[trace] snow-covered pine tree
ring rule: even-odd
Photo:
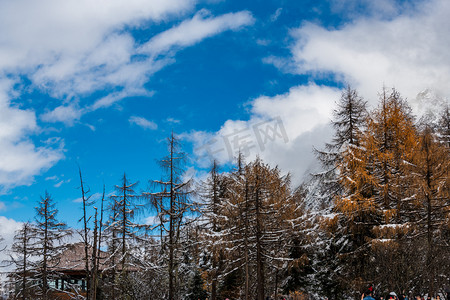
[[[450,147],[450,114],[449,105],[447,104],[443,109],[437,124],[437,133],[440,141],[445,144],[449,149]]]
[[[156,218],[159,223],[153,230],[159,230],[162,255],[168,258],[164,265],[167,269],[168,285],[167,289],[168,291],[167,299],[172,300],[179,299],[178,290],[177,268],[179,267],[180,252],[180,234],[182,230],[186,215],[192,208],[190,200],[192,180],[188,180],[184,181],[186,154],[181,151],[181,146],[178,139],[173,132],[168,139],[168,155],[159,161],[160,165],[164,172],[162,180],[154,180],[151,182],[154,188],[153,191],[145,194],[150,200],[150,204],[155,210],[157,214]]]
[[[57,215],[58,211],[55,207],[55,202],[46,191],[44,195],[40,200],[36,208],[35,226],[30,227],[33,238],[29,249],[31,255],[38,258],[34,271],[39,282],[35,296],[38,299],[49,300],[49,293],[52,289],[49,284],[49,279],[51,280],[54,275],[54,270],[58,265],[59,262],[53,258],[66,247],[64,241],[68,236],[72,234],[67,228],[66,224],[57,219]]]
[[[203,279],[199,270],[195,270],[194,274],[191,280],[189,288],[187,295],[185,299],[188,300],[203,300],[208,299],[207,296],[207,292],[203,289],[204,283]]]
[[[312,179],[317,182],[315,190],[315,201],[323,202],[326,208],[332,207],[334,197],[342,192],[342,187],[339,178],[339,170],[337,167],[342,159],[343,152],[348,151],[348,147],[359,147],[361,135],[365,127],[368,113],[367,110],[367,103],[356,91],[349,86],[342,92],[341,97],[336,103],[336,107],[333,111],[333,118],[331,122],[334,131],[334,135],[331,142],[325,144],[325,150],[314,149],[317,158],[321,164],[323,170],[313,175]]]
[[[410,212],[412,216],[411,226],[413,229],[413,247],[424,255],[417,256],[415,260],[421,262],[418,266],[419,271],[417,278],[419,281],[416,285],[427,287],[428,294],[436,294],[438,287],[446,285],[445,276],[450,272],[448,260],[450,253],[448,236],[449,226],[450,196],[448,192],[449,180],[448,174],[450,158],[450,153],[445,143],[439,142],[438,138],[433,129],[429,124],[423,124],[419,135],[420,141],[419,145],[415,150],[413,163],[410,169],[414,176],[413,188],[414,192],[413,199],[411,203]]]
[[[116,282],[118,281],[118,277],[119,247],[119,243],[118,238],[120,230],[118,220],[119,211],[119,207],[116,203],[116,201],[110,201],[108,204],[107,211],[109,215],[107,220],[104,225],[105,227],[103,234],[103,236],[106,241],[108,252],[108,256],[104,263],[104,267],[103,274],[104,272],[103,288],[104,294],[108,297],[113,300],[117,299],[118,295],[118,288]]]
[[[375,207],[381,217],[378,224],[374,224],[372,232],[376,235],[371,242],[373,252],[375,259],[374,269],[386,269],[389,265],[392,270],[389,280],[378,273],[379,278],[372,278],[389,289],[407,289],[410,283],[408,281],[413,270],[408,262],[412,253],[408,244],[411,216],[409,208],[409,203],[414,192],[411,186],[414,178],[408,168],[412,163],[418,138],[413,116],[407,103],[394,88],[389,92],[385,87],[381,93],[379,107],[374,111],[368,125],[368,129],[365,136],[365,148],[370,161],[366,168],[370,169],[373,174],[374,183],[373,187]]]
[[[223,200],[223,208],[221,215],[224,222],[222,225],[222,243],[225,249],[226,261],[226,267],[223,274],[225,283],[220,289],[224,292],[232,293],[245,300],[248,300],[252,298],[251,284],[250,279],[253,272],[252,266],[250,263],[250,237],[251,223],[250,225],[251,214],[250,185],[248,176],[246,176],[246,165],[242,153],[238,154],[236,169],[225,177],[226,188]],[[236,283],[236,281],[244,281],[243,286]],[[239,286],[239,290],[235,289]]]
[[[388,223],[398,222],[396,224],[400,225],[404,222],[403,207],[403,199],[407,197],[406,192],[412,193],[408,189],[411,178],[407,176],[407,167],[412,161],[414,151],[417,139],[417,134],[410,108],[407,103],[403,100],[398,92],[394,88],[389,94],[385,88],[380,97],[380,106],[373,113],[369,123],[365,141],[366,150],[370,154],[374,164],[373,169],[376,182],[375,198],[378,204],[385,209],[385,217]]]
[[[166,272],[162,272],[160,244],[158,240],[154,239],[149,230],[143,235],[138,247],[136,249],[134,254],[138,259],[142,267],[138,272],[134,272],[131,274],[134,282],[139,283],[132,286],[134,295],[136,300],[159,299],[165,299],[167,296],[167,286],[165,283],[167,280]]]
[[[189,295],[192,290],[191,282],[196,280],[195,278],[197,273],[200,273],[202,282],[207,279],[205,250],[204,245],[208,242],[200,237],[203,236],[203,230],[196,221],[191,222],[186,222],[180,234],[180,250],[181,256],[179,261],[179,265],[177,269],[177,277],[179,281],[178,289],[179,295]],[[204,294],[207,295],[207,286],[202,284],[197,291],[204,290]]]
[[[92,246],[89,239],[90,237],[90,229],[89,224],[90,218],[87,214],[87,208],[93,205],[94,202],[90,200],[90,190],[86,186],[83,180],[81,169],[79,166],[79,172],[80,184],[82,207],[83,215],[78,222],[82,221],[83,227],[82,231],[79,231],[80,236],[81,235],[84,246],[85,277],[86,279],[86,300],[94,299],[95,294],[91,288],[92,282],[98,280],[95,278],[90,277],[97,273],[91,271],[91,266],[89,262],[92,261],[92,255],[95,255],[95,251],[92,250]]]
[[[88,258],[90,261],[91,266],[90,275],[91,280],[90,285],[90,299],[96,300],[97,296],[97,292],[99,284],[99,267],[97,264],[99,260],[100,249],[99,244],[99,235],[98,230],[99,232],[98,219],[98,209],[94,205],[94,223],[93,236],[92,253]]]
[[[278,269],[273,266],[289,261],[289,246],[286,242],[294,230],[298,230],[297,224],[301,219],[299,215],[300,211],[292,196],[289,175],[283,176],[278,168],[272,168],[258,159],[237,169],[229,175],[230,180],[225,197],[223,212],[226,221],[223,225],[226,244],[228,274],[232,274],[237,269],[244,277],[244,286],[241,293],[241,299],[264,299],[269,293],[269,286],[276,288],[268,283],[276,281]]]
[[[364,217],[346,213],[349,207],[357,208],[353,205],[346,205],[350,203],[358,203],[353,199],[349,199],[344,195],[352,195],[357,188],[353,186],[356,182],[348,181],[347,178],[356,178],[355,174],[358,169],[363,170],[363,164],[357,164],[358,160],[354,159],[356,155],[361,155],[361,139],[367,123],[367,102],[362,99],[355,90],[348,85],[337,102],[333,114],[332,125],[334,129],[334,136],[331,142],[326,144],[325,150],[314,150],[322,166],[323,172],[312,175],[312,182],[307,185],[313,186],[313,192],[307,190],[307,198],[321,204],[319,210],[311,212],[319,219],[315,222],[318,229],[314,242],[315,250],[314,268],[317,272],[314,276],[313,283],[317,292],[331,299],[341,299],[345,290],[349,288],[347,281],[348,276],[352,276],[350,269],[342,268],[342,265],[348,264],[355,267],[360,259],[358,255],[354,256],[354,252],[362,245],[361,238],[357,236],[361,226],[356,226],[355,219]],[[368,177],[361,177],[358,185],[365,185],[363,181]],[[355,256],[355,261],[351,258]]]
[[[296,189],[292,196],[292,200],[295,204],[291,205],[291,209],[295,209],[295,212],[287,214],[296,218],[292,225],[292,230],[286,230],[282,239],[278,239],[278,247],[285,247],[288,254],[288,259],[274,261],[272,264],[273,272],[271,280],[274,284],[273,294],[278,297],[279,293],[278,288],[282,287],[283,294],[287,294],[304,293],[304,294],[313,293],[316,295],[320,292],[314,284],[313,275],[317,275],[317,268],[315,271],[314,259],[315,261],[314,252],[317,245],[314,244],[316,236],[316,231],[311,220],[315,219],[305,208],[304,198],[305,192],[300,189]]]
[[[201,203],[199,203],[201,218],[200,226],[202,227],[204,240],[203,248],[207,254],[207,272],[211,290],[211,300],[217,300],[218,279],[224,267],[224,255],[222,225],[224,222],[222,214],[223,206],[223,201],[226,191],[226,182],[225,177],[220,174],[219,167],[216,160],[214,160],[211,167],[208,178],[199,185],[199,194],[201,198]]]
[[[14,291],[15,299],[21,299],[23,300],[30,299],[34,293],[32,291],[33,289],[32,284],[34,276],[34,269],[33,260],[31,260],[31,252],[30,248],[34,237],[31,222],[24,222],[20,229],[15,232],[14,241],[11,247],[11,252],[9,262],[14,265],[14,270],[11,274],[14,281],[14,285],[17,289]]]
[[[96,254],[91,257],[97,261],[91,263],[94,267],[92,279],[96,279],[93,282],[94,287],[93,289],[94,293],[93,300],[101,297],[103,285],[103,282],[100,270],[104,267],[100,265],[100,260],[102,256],[102,249],[101,251],[102,246],[103,222],[104,213],[105,191],[105,184],[103,184],[102,197],[100,201],[100,219],[95,218],[94,225],[95,225],[94,230],[94,242],[93,249]],[[96,211],[95,216],[97,218],[97,208],[94,207]]]
[[[409,250],[405,243],[408,232],[410,216],[408,209],[408,203],[413,192],[411,189],[412,177],[407,168],[411,163],[416,144],[417,136],[410,109],[398,92],[394,89],[389,93],[385,88],[380,95],[380,106],[373,111],[368,121],[367,128],[360,138],[360,147],[349,147],[343,154],[343,158],[339,168],[341,182],[344,188],[344,194],[336,199],[336,210],[345,218],[344,227],[346,234],[345,243],[347,260],[343,265],[348,271],[347,276],[354,279],[353,285],[355,289],[361,289],[372,282],[376,282],[390,289],[396,288],[402,290],[407,288],[408,272],[412,269],[405,263]],[[388,266],[392,270],[388,279],[380,270],[385,270]]]
[[[135,271],[139,271],[141,265],[133,254],[135,248],[137,243],[141,238],[139,232],[147,227],[141,224],[135,223],[135,218],[140,208],[137,202],[140,197],[133,191],[138,182],[131,183],[127,178],[125,172],[119,185],[115,185],[116,193],[110,196],[111,200],[110,222],[106,230],[111,233],[108,238],[110,243],[110,252],[112,264],[111,268],[113,271],[115,288],[111,288],[113,292],[111,297],[118,297],[118,299],[126,299],[126,297],[134,297],[131,293],[135,290],[132,287],[135,283],[130,275],[130,270]],[[117,288],[117,294],[115,291]]]

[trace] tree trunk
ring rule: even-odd
[[[92,267],[91,272],[92,270],[92,275],[90,278],[91,282],[90,283],[90,290],[89,288],[87,289],[88,297],[90,296],[90,299],[95,300],[96,300],[97,280],[98,272],[97,274],[98,269],[97,264],[97,250],[98,244],[97,246],[98,234],[97,213],[97,209],[98,208],[94,207],[95,210],[94,221],[93,241],[92,254]]]
[[[261,217],[260,213],[261,205],[260,192],[259,181],[259,177],[257,173],[256,180],[255,200],[256,216],[256,252],[257,274],[257,300],[264,300],[264,285],[265,281],[264,276],[264,265],[262,251],[263,251],[262,247],[261,236]]]
[[[27,222],[24,226],[23,245],[24,245],[23,250],[23,266],[22,285],[22,299],[25,300],[26,300],[26,282],[27,276],[26,272],[27,262]]]
[[[249,287],[250,289],[249,282],[249,263],[248,250],[249,252],[248,245],[248,236],[249,222],[248,218],[249,218],[248,214],[249,206],[248,202],[249,200],[249,189],[247,180],[246,178],[245,187],[245,221],[244,219],[245,225],[244,230],[244,240],[245,262],[245,300],[249,300]]]
[[[434,295],[434,290],[435,272],[433,264],[433,252],[432,229],[432,199],[431,174],[432,172],[430,166],[429,148],[427,142],[425,142],[426,152],[426,157],[427,171],[426,175],[427,189],[426,193],[427,207],[427,261],[426,265],[429,283],[429,295]]]
[[[174,300],[175,295],[174,278],[174,220],[174,215],[175,211],[174,206],[175,205],[173,179],[173,149],[174,145],[173,144],[173,134],[170,141],[170,200],[169,219],[170,217],[169,224],[169,267],[168,265],[169,271],[169,300]]]
[[[46,201],[44,205],[45,219],[45,225],[44,229],[45,229],[44,233],[43,250],[43,256],[42,277],[42,282],[43,286],[42,290],[43,294],[43,299],[47,300],[48,298],[47,291],[48,293],[47,270],[47,253],[49,241],[48,240],[48,201],[46,197],[45,201]]]
[[[86,210],[86,204],[87,198],[86,200],[84,186],[81,170],[79,167],[80,184],[82,196],[83,210],[84,240],[85,262],[85,268],[86,290],[86,296],[87,294],[86,300],[90,300],[90,280],[89,259],[89,254],[88,233],[88,228]]]

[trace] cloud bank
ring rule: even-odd
[[[373,103],[383,84],[395,87],[412,102],[415,102],[418,94],[427,88],[447,97],[450,93],[450,87],[447,83],[450,79],[450,54],[447,50],[450,45],[450,37],[446,31],[450,26],[450,20],[447,16],[450,11],[450,2],[441,0],[424,1],[413,10],[405,11],[390,20],[386,20],[375,18],[360,18],[338,29],[328,29],[309,23],[291,31],[292,36],[296,42],[291,46],[292,60],[292,66],[297,74],[311,74],[319,77],[324,74],[330,74],[339,80],[348,82],[360,91],[362,95]]]
[[[344,84],[348,83],[373,105],[378,103],[378,93],[384,85],[397,88],[410,103],[417,113],[432,101],[441,104],[447,102],[450,94],[450,54],[447,50],[450,46],[450,37],[447,32],[450,27],[450,2],[442,0],[426,1],[413,8],[399,12],[400,5],[388,5],[389,1],[381,1],[378,6],[370,6],[371,14],[358,17],[339,28],[327,28],[308,22],[290,30],[291,44],[289,57],[266,56],[264,62],[272,64],[283,72],[309,75],[312,81],[325,79]],[[250,160],[257,154],[272,164],[277,164],[284,170],[294,172],[296,184],[300,183],[302,177],[314,168],[315,159],[312,153],[313,146],[320,148],[329,140],[332,134],[331,128],[326,125],[331,118],[331,112],[340,96],[341,91],[333,87],[310,83],[293,87],[287,93],[273,97],[260,97],[250,102],[251,112],[248,120],[227,120],[219,131],[211,133],[201,132],[194,132],[189,135],[197,143],[197,155],[205,157],[205,145],[208,141],[221,141],[224,137],[243,128],[248,128],[261,120],[278,117],[282,120],[289,138],[289,142],[272,141],[263,151],[255,147],[249,151]],[[229,156],[217,151],[211,155],[224,162],[230,161]],[[339,3],[349,1],[334,1],[335,9],[339,10]],[[226,149],[225,144],[217,148]]]
[[[29,136],[36,133],[40,130],[37,125],[35,113],[30,110],[24,110],[12,105],[9,101],[9,95],[5,90],[0,90],[0,194],[6,192],[8,189],[20,185],[32,184],[33,176],[49,168],[55,163],[64,157],[63,153],[60,147],[61,143],[55,146],[51,145],[36,146]]]
[[[154,92],[147,90],[144,86],[155,72],[174,61],[177,51],[200,42],[204,39],[228,30],[237,30],[254,22],[251,13],[245,11],[214,16],[203,9],[189,18],[196,5],[195,0],[157,0],[153,1],[133,0],[126,1],[120,0],[70,0],[66,1],[46,0],[37,2],[30,0],[0,1],[0,187],[3,192],[15,186],[32,183],[34,176],[49,168],[63,158],[62,142],[58,145],[36,145],[31,138],[41,133],[40,123],[64,123],[67,127],[77,124],[86,113],[109,107],[125,98],[135,96],[152,96]],[[44,105],[45,111],[37,116],[33,109],[25,109],[12,103],[20,98],[23,91],[34,91],[51,96],[55,100]],[[135,39],[130,28],[153,33],[142,42]],[[153,31],[159,24],[172,22],[182,20],[165,31]],[[146,128],[155,128],[156,124],[144,123],[137,119],[133,122]]]

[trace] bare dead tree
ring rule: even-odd
[[[110,248],[110,260],[112,264],[111,268],[113,272],[114,281],[112,289],[112,297],[116,297],[116,288],[119,299],[123,299],[127,297],[134,297],[129,293],[133,293],[132,285],[133,278],[129,276],[129,272],[130,268],[139,268],[140,263],[134,255],[134,249],[137,243],[140,239],[140,232],[146,229],[146,225],[139,224],[135,222],[135,218],[142,207],[137,202],[140,196],[135,193],[134,189],[138,183],[137,182],[131,183],[127,178],[125,172],[119,185],[115,186],[117,193],[111,196],[110,220],[107,229],[110,233],[109,238]]]
[[[34,237],[31,222],[25,222],[20,229],[16,231],[14,238],[14,242],[11,248],[11,252],[9,262],[15,266],[13,276],[16,287],[20,287],[15,292],[15,297],[22,300],[29,299],[31,295],[30,291],[33,278],[33,262],[30,260],[31,254],[30,246]]]
[[[90,201],[91,195],[87,195],[90,193],[90,189],[85,186],[82,175],[81,169],[79,166],[79,171],[80,185],[83,215],[78,222],[83,221],[83,225],[82,240],[83,238],[85,257],[84,256],[85,266],[85,276],[86,282],[87,300],[90,300],[92,297],[91,285],[92,281],[91,276],[91,271],[89,263],[91,260],[90,248],[91,248],[89,241],[89,234],[90,230],[88,222],[89,224],[90,217],[87,216],[87,207],[91,206],[94,202]],[[92,250],[92,255],[94,252]]]
[[[157,192],[144,193],[150,200],[150,205],[157,211],[160,224],[158,225],[161,235],[168,235],[168,240],[167,247],[169,252],[167,265],[169,281],[169,291],[168,300],[176,300],[177,286],[176,270],[177,266],[180,231],[181,231],[185,215],[192,207],[189,202],[189,196],[192,192],[190,188],[192,180],[183,181],[183,176],[185,172],[184,165],[186,154],[180,150],[180,145],[178,140],[173,133],[168,140],[168,155],[158,162],[165,173],[162,180],[153,180],[152,184]],[[164,243],[162,248],[166,248]],[[163,244],[164,237],[161,241]]]
[[[44,197],[41,198],[36,208],[36,214],[35,218],[36,224],[32,229],[35,238],[30,248],[32,255],[39,257],[36,268],[37,277],[40,281],[39,294],[40,299],[48,300],[50,288],[48,280],[53,274],[53,269],[57,266],[59,262],[52,259],[65,248],[64,239],[73,233],[69,229],[68,231],[66,224],[57,219],[57,215],[58,211],[55,207],[55,202],[47,192],[45,192]]]

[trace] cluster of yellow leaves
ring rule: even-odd
[[[379,251],[377,252],[384,251],[391,251],[393,252],[397,250],[400,246],[396,239],[373,239],[371,242],[371,247],[373,251]]]
[[[375,233],[378,238],[379,239],[373,239],[373,241],[382,240],[388,240],[395,239],[400,236],[408,233],[410,229],[408,228],[410,227],[405,224],[391,224],[391,226],[376,226],[373,228],[373,232]]]
[[[353,195],[347,198],[345,197],[338,197],[335,202],[335,208],[349,219],[353,221],[356,217],[360,217],[366,214],[375,213],[377,209],[377,206],[375,202],[372,198],[364,198],[359,195]]]
[[[346,192],[342,195],[337,195],[334,208],[352,223],[356,218],[361,218],[368,215],[376,215],[380,217],[379,222],[383,224],[395,223],[399,219],[402,212],[402,199],[406,198],[410,191],[405,188],[411,185],[411,177],[407,175],[407,170],[413,162],[418,136],[406,104],[394,89],[389,95],[385,89],[381,95],[380,105],[367,120],[366,130],[359,136],[360,145],[348,145],[343,154],[338,166],[341,184]],[[383,235],[380,231],[374,230],[373,233]]]
[[[339,224],[339,220],[338,215],[335,215],[331,216],[325,216],[319,217],[319,223],[321,230],[325,231],[326,232],[334,232],[336,231]]]
[[[294,291],[289,294],[290,299],[295,300],[306,300],[310,298],[309,295],[303,292],[299,291]]]
[[[211,287],[208,283],[209,275],[207,271],[205,270],[201,272],[201,276],[203,283],[202,289],[206,291],[211,292],[211,288],[209,287]]]

